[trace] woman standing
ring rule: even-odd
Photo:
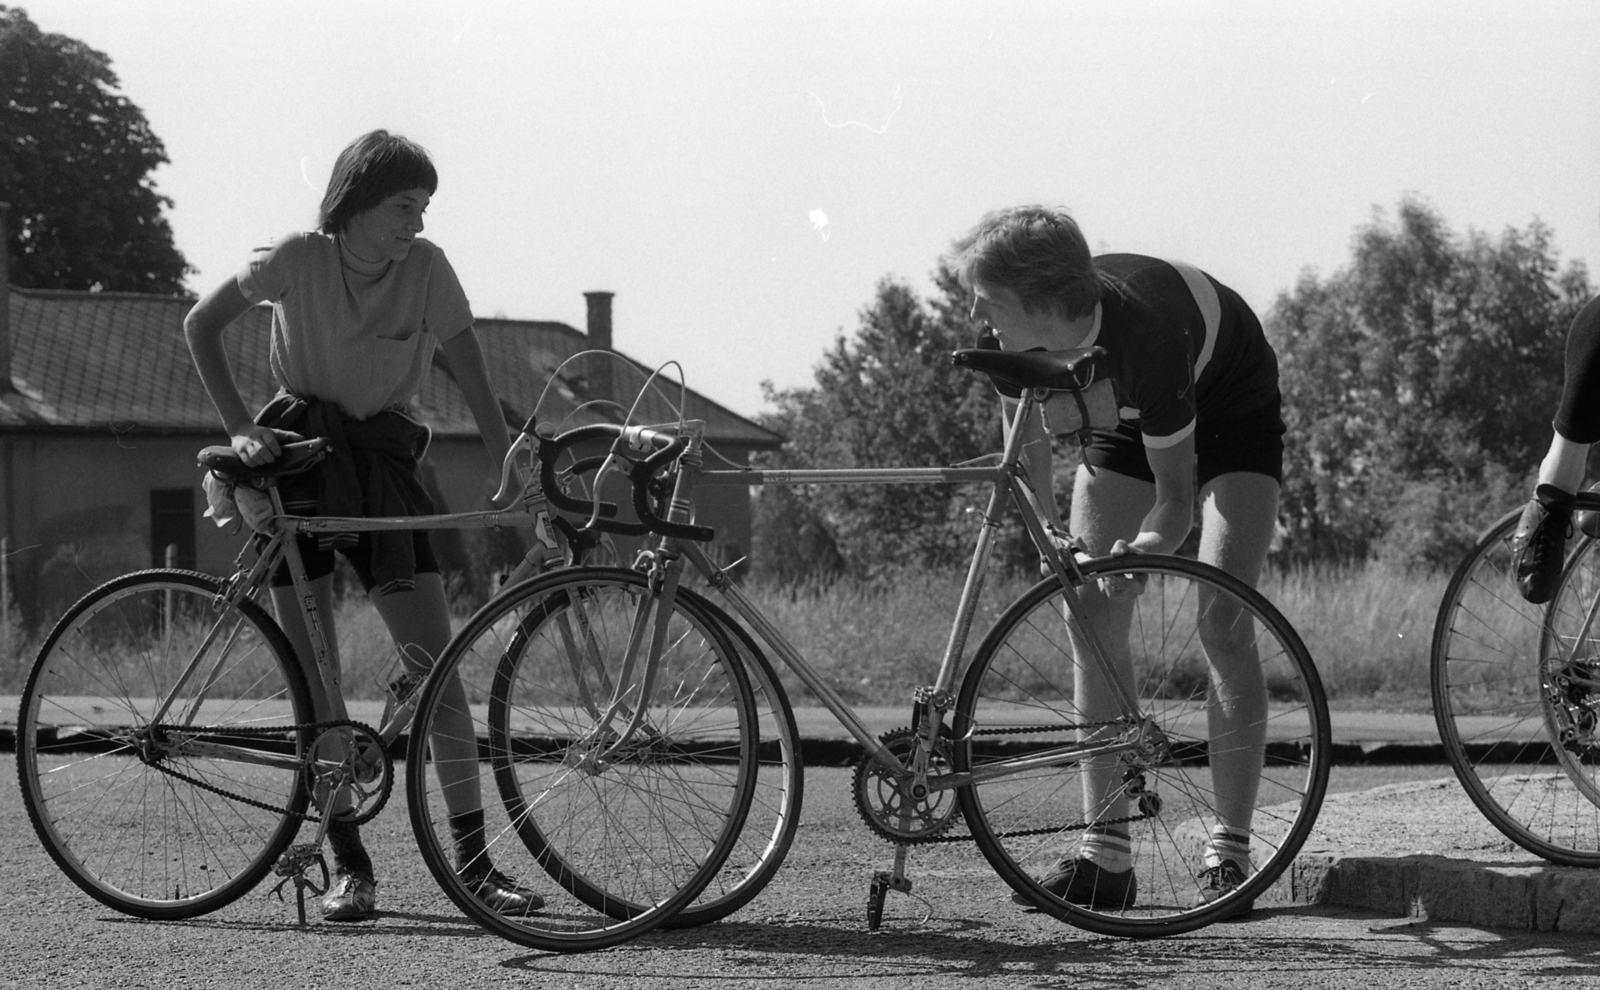
[[[489,457],[498,467],[510,447],[506,424],[490,385],[466,296],[441,250],[419,236],[438,178],[426,151],[406,139],[378,129],[355,140],[338,157],[321,203],[318,230],[290,235],[255,256],[244,269],[201,298],[185,319],[185,333],[195,365],[240,458],[250,466],[272,462],[292,435],[330,438],[331,454],[314,474],[285,481],[282,489],[288,510],[298,514],[393,516],[434,512],[416,469],[431,434],[405,410],[440,348],[474,416]],[[344,553],[385,623],[409,671],[426,671],[451,638],[446,595],[426,531],[299,536],[317,607],[331,634],[333,551]],[[487,852],[474,740],[462,697],[441,712],[461,712],[459,727],[443,717],[433,740],[442,783],[461,873],[484,902],[504,913],[524,914],[542,907],[542,899],[495,870]],[[260,301],[272,305],[271,367],[281,392],[252,418],[242,399],[221,342],[224,328]],[[320,906],[331,921],[364,921],[376,912],[376,874],[356,826],[335,820],[327,830],[337,878]],[[306,629],[285,567],[272,579],[276,611],[302,659],[314,656]],[[331,701],[315,690],[318,720],[329,719]]]

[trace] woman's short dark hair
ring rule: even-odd
[[[947,258],[964,286],[971,288],[975,283],[1013,290],[1027,312],[1048,311],[1071,320],[1092,312],[1105,287],[1080,228],[1064,208],[1030,205],[990,211],[967,233],[955,241]]]
[[[353,217],[376,206],[389,197],[411,189],[424,188],[431,196],[437,189],[437,174],[426,151],[409,139],[378,129],[359,137],[343,150],[336,161],[319,212],[319,230],[329,234],[341,233]]]

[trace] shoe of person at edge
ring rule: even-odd
[[[373,878],[352,873],[340,873],[336,875],[334,883],[321,900],[321,912],[325,920],[337,922],[356,922],[368,920],[376,913],[376,884]]]
[[[1040,884],[1054,895],[1074,904],[1099,909],[1127,909],[1134,905],[1137,895],[1137,882],[1133,868],[1123,871],[1108,871],[1086,857],[1061,860],[1052,872],[1041,880]],[[1028,907],[1035,907],[1021,892],[1013,894],[1013,902]]]
[[[1237,890],[1247,879],[1246,870],[1233,859],[1223,859],[1216,865],[1205,868],[1197,876],[1200,882],[1200,888],[1193,905],[1198,908],[1215,902]],[[1237,917],[1252,912],[1255,904],[1253,900],[1241,901],[1229,917]]]
[[[1552,485],[1541,484],[1523,511],[1511,541],[1513,575],[1519,594],[1531,604],[1544,604],[1553,597],[1558,586],[1564,561],[1566,542],[1572,531],[1572,508],[1574,496]]]
[[[475,898],[497,913],[512,916],[519,916],[534,913],[543,907],[544,899],[534,891],[520,885],[496,869],[492,867],[471,874],[461,873],[465,885]]]

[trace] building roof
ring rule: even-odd
[[[20,393],[0,393],[0,431],[142,429],[170,432],[220,433],[216,413],[195,372],[182,333],[182,320],[194,303],[193,297],[12,288],[9,296],[12,378]],[[492,383],[508,412],[520,420],[533,412],[542,395],[541,420],[568,425],[622,420],[621,405],[632,405],[648,370],[619,354],[571,359],[589,345],[588,335],[560,322],[481,318],[476,324]],[[705,420],[707,439],[759,449],[778,446],[782,437],[689,390],[681,394],[674,388],[652,388],[631,421],[660,423],[676,418],[674,407],[681,404],[683,417]],[[233,370],[248,408],[259,408],[277,391],[269,367],[270,308],[258,305],[240,317],[224,336]],[[477,436],[477,429],[463,399],[439,358],[415,399],[418,414],[441,436]]]

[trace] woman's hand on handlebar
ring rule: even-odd
[[[283,444],[300,441],[306,438],[294,432],[275,429],[253,423],[231,436],[231,447],[245,465],[255,467],[271,463],[281,456]]]

